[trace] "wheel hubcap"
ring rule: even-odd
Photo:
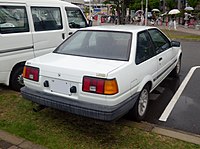
[[[147,107],[148,101],[148,90],[146,89],[144,89],[141,93],[139,100],[138,108],[138,112],[140,116],[143,116],[145,113]]]
[[[24,86],[24,83],[22,74],[18,76],[17,81],[20,85]]]

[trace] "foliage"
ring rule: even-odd
[[[194,8],[196,7],[199,2],[199,0],[187,0],[189,5],[190,6]]]
[[[110,4],[112,3],[108,0],[105,1],[101,4],[108,5],[106,4]]]
[[[133,0],[135,1],[131,1],[130,6],[129,4],[130,10],[137,10],[141,9],[141,0]]]
[[[173,0],[166,0],[167,8],[168,6],[169,10],[176,8],[177,8],[177,2],[176,2]]]
[[[131,1],[130,4],[130,9],[135,10],[140,10],[141,8],[141,0],[133,0],[135,1]],[[150,9],[150,10],[155,8],[159,8],[159,6],[160,0],[154,0],[152,1],[148,1],[148,9]],[[143,8],[145,8],[145,4],[147,2],[144,0],[143,3]]]
[[[159,6],[160,0],[151,0],[153,1],[149,1],[149,8],[152,9],[156,8],[159,9]]]

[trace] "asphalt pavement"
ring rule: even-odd
[[[200,94],[199,89],[200,77],[199,79],[200,73],[200,66],[197,66],[190,70],[188,74],[185,78],[181,85],[176,93],[178,93],[177,96],[173,96],[176,97],[170,101],[176,102],[173,109],[169,114],[171,115],[163,115],[163,121],[165,121],[165,124],[162,124],[168,127],[172,127],[172,125],[174,129],[178,129],[184,131],[200,135],[200,115],[199,117],[200,109]]]

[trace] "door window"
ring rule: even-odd
[[[31,7],[32,16],[34,24],[34,27],[35,31],[41,31],[54,30],[58,30],[63,28],[62,23],[60,8],[54,7]]]
[[[149,59],[154,56],[154,47],[152,43],[148,33],[145,31],[146,32],[142,32],[138,33],[137,40],[136,58],[136,64],[139,64]]]
[[[66,12],[68,19],[68,23],[70,28],[82,28],[87,27],[87,22],[83,14],[80,9],[76,8],[72,8],[68,7],[70,8],[66,8]]]
[[[158,54],[170,48],[170,42],[167,38],[167,37],[164,36],[159,30],[155,29],[151,29],[150,31],[149,29],[149,33],[156,48],[156,54]]]
[[[0,33],[3,34],[12,33],[29,32],[29,29],[27,15],[26,10],[24,6],[0,6]]]

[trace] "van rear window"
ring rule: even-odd
[[[14,33],[27,32],[29,31],[29,27],[28,23],[27,14],[26,10],[24,6],[0,6],[0,32],[1,34]]]

